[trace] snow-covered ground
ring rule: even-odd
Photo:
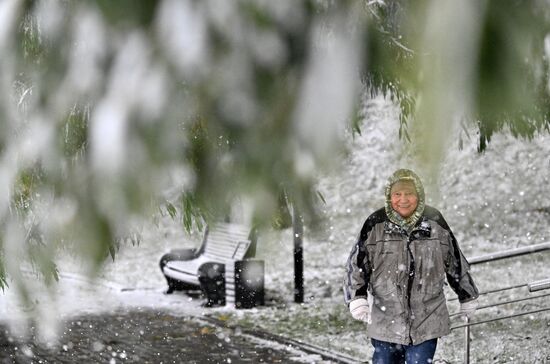
[[[38,287],[30,305],[23,309],[11,288],[0,295],[0,321],[10,321],[12,327],[21,329],[21,319],[34,310],[44,310],[45,314],[41,315],[44,339],[48,339],[55,331],[54,318],[85,312],[97,312],[140,307],[154,307],[185,315],[210,315],[244,327],[253,327],[276,333],[366,360],[371,357],[371,349],[361,323],[352,320],[343,304],[340,284],[347,255],[365,218],[383,203],[383,188],[386,178],[398,167],[409,167],[421,173],[398,137],[398,115],[396,107],[380,97],[365,104],[362,135],[349,136],[351,152],[339,170],[328,176],[320,176],[318,188],[326,201],[322,206],[325,221],[318,226],[306,228],[304,245],[306,304],[293,304],[292,231],[265,231],[260,237],[257,255],[266,263],[266,306],[249,310],[236,310],[226,307],[209,309],[201,307],[202,300],[181,294],[164,295],[165,283],[158,267],[160,256],[171,248],[196,246],[200,240],[198,235],[186,235],[178,224],[167,217],[145,228],[140,246],[124,246],[114,262],[108,261],[95,282],[90,284],[83,278],[80,264],[69,257],[60,258],[61,279],[55,295]],[[550,135],[538,135],[531,141],[518,140],[506,135],[496,135],[483,155],[476,152],[476,134],[466,140],[463,150],[458,150],[457,143],[450,146],[437,180],[425,183],[429,203],[440,209],[455,233],[467,257],[528,245],[550,241]],[[478,326],[472,329],[472,363],[550,363],[550,313],[546,312]],[[481,291],[523,283],[550,277],[550,251],[471,268]],[[456,330],[440,342],[436,357],[441,362],[461,362],[463,341],[462,330]],[[546,298],[480,311],[476,319],[485,319],[527,310],[550,306],[550,299]],[[481,298],[481,304],[525,296],[525,288]],[[450,302],[450,312],[456,311],[456,302]]]

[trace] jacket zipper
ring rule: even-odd
[[[409,344],[412,345],[413,341],[411,336],[412,324],[412,316],[411,299],[411,295],[413,284],[415,273],[415,262],[413,254],[411,248],[412,233],[408,236],[407,243],[407,248],[409,259],[409,267],[408,274],[407,291],[408,317],[407,316],[408,324],[408,330]]]

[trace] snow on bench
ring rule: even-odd
[[[206,263],[214,263],[225,264],[244,259],[248,255],[254,255],[255,251],[255,240],[251,239],[250,229],[245,226],[236,224],[220,223],[210,228],[206,228],[201,249],[195,254],[189,257],[167,261],[163,264],[161,259],[161,269],[166,277],[176,281],[190,284],[200,286],[199,277],[199,268]]]

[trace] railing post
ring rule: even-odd
[[[293,204],[293,222],[294,244],[294,302],[299,303],[304,303],[304,287],[303,256],[303,241],[304,223],[300,214],[300,210]]]
[[[469,320],[466,316],[465,318],[466,326],[465,325],[464,336],[464,364],[469,364],[470,360],[470,331]]]

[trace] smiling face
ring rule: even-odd
[[[418,205],[418,198],[414,183],[411,181],[398,181],[392,185],[391,192],[391,208],[404,218],[407,218],[413,214],[416,209]]]

